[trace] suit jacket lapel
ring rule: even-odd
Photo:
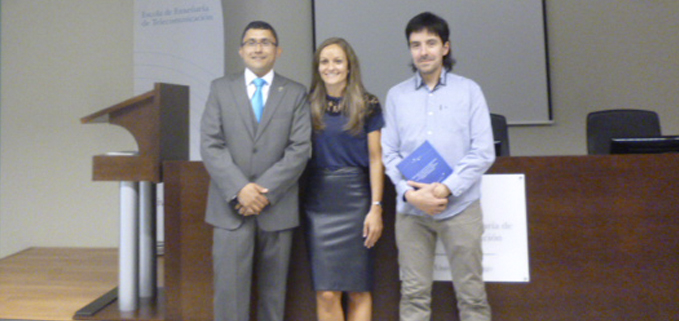
[[[255,141],[259,138],[264,131],[274,115],[277,108],[285,94],[285,82],[282,77],[274,76],[273,81],[269,91],[263,114],[259,124],[256,130]],[[254,115],[254,111],[252,114]]]
[[[240,72],[240,76],[235,78],[231,83],[231,89],[234,96],[236,109],[239,114],[240,119],[243,121],[251,138],[255,137],[258,126],[254,117],[254,112],[247,94],[247,89],[245,85],[245,81],[244,74]]]

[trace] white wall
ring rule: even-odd
[[[91,180],[92,156],[110,151],[137,149],[134,140],[123,128],[106,124],[82,125],[79,118],[132,97],[132,1],[77,1],[2,0],[1,43],[0,160],[0,257],[33,246],[71,246],[116,247],[118,240],[118,184],[114,182],[95,182]]]
[[[0,105],[0,257],[33,246],[80,246],[117,247],[118,219],[118,183],[91,181],[92,156],[106,152],[136,148],[133,139],[124,129],[108,125],[80,125],[80,117],[132,97],[133,0],[88,1],[84,0],[3,0],[1,4]],[[664,134],[679,134],[679,91],[676,84],[679,79],[679,35],[676,31],[679,18],[679,1],[597,0],[546,1],[553,109],[555,124],[551,126],[509,128],[513,155],[569,155],[586,153],[584,120],[588,112],[607,108],[641,108],[659,111]],[[285,58],[278,62],[280,72],[307,84],[311,53],[298,54],[300,48],[310,48],[311,20],[307,1],[288,0],[304,18],[289,18],[291,12],[271,21],[278,30],[286,35],[282,40]],[[239,15],[235,28],[240,35],[242,14],[251,15],[260,1],[241,0],[230,4]],[[231,60],[226,68],[237,68],[237,60]],[[266,15],[275,14],[276,10],[267,10]]]

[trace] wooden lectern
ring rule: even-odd
[[[81,123],[108,123],[122,126],[132,134],[138,145],[139,150],[138,155],[131,156],[123,155],[99,155],[93,157],[93,181],[148,181],[157,183],[162,181],[161,166],[164,160],[188,160],[189,154],[189,125],[189,116],[188,112],[189,98],[189,88],[185,86],[156,83],[153,90],[92,114],[81,119]]]
[[[82,118],[80,123],[108,123],[122,126],[132,134],[138,145],[138,152],[115,152],[93,157],[93,181],[120,181],[121,203],[120,248],[118,302],[120,311],[134,311],[138,309],[139,298],[152,298],[156,296],[156,280],[155,183],[163,182],[162,171],[162,162],[168,160],[189,160],[189,88],[186,86],[156,83],[153,90]]]

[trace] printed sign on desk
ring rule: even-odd
[[[483,255],[484,282],[530,282],[529,265],[525,183],[525,174],[485,174],[482,179],[482,190],[481,205],[483,210],[484,230],[482,245],[483,249]],[[437,245],[434,269],[434,281],[450,281],[451,277],[449,265],[441,241]]]

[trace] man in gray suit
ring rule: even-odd
[[[275,31],[267,22],[254,21],[244,29],[239,53],[245,64],[245,71],[214,80],[201,122],[201,155],[211,178],[207,200],[206,221],[213,226],[214,320],[249,320],[250,294],[254,260],[257,276],[257,319],[261,321],[283,320],[286,285],[293,228],[299,225],[298,198],[298,181],[311,154],[311,124],[304,86],[275,73],[272,68],[281,51]]]

